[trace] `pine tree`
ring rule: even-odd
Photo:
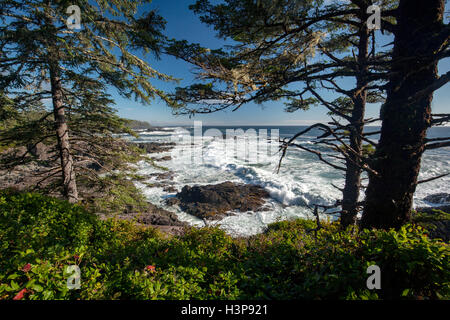
[[[380,140],[376,150],[373,162],[373,167],[379,175],[371,175],[367,192],[362,224],[365,228],[398,228],[410,221],[413,197],[417,185],[422,155],[426,150],[450,146],[450,137],[427,140],[426,133],[431,126],[450,121],[450,115],[432,115],[431,105],[434,91],[445,85],[450,80],[450,71],[439,77],[437,65],[440,60],[449,56],[450,26],[443,23],[445,0],[402,0],[397,11],[398,24],[394,31],[395,39],[391,75],[388,86],[386,102],[381,109],[382,128]]]
[[[19,120],[2,133],[1,142],[5,144],[13,142],[35,145],[42,141],[54,146],[60,167],[49,170],[49,177],[61,173],[63,194],[71,203],[78,200],[75,165],[80,162],[80,169],[87,170],[81,164],[87,159],[103,166],[105,161],[114,162],[113,155],[126,156],[124,143],[114,140],[112,134],[126,131],[126,122],[115,115],[115,111],[112,107],[113,101],[106,92],[109,87],[114,87],[122,96],[148,103],[157,96],[170,104],[170,99],[160,90],[152,86],[151,81],[155,79],[169,81],[174,79],[153,69],[143,58],[147,53],[159,57],[161,43],[164,39],[162,32],[166,22],[153,11],[143,13],[143,6],[152,2],[123,0],[103,1],[12,1],[0,0],[0,51],[0,90],[20,116]],[[25,155],[18,157],[7,155],[2,164],[12,166],[25,161]],[[76,29],[71,16],[80,8],[81,29]],[[30,119],[29,112],[40,109],[38,119]]]
[[[315,154],[323,161],[334,168],[345,172],[345,184],[343,190],[341,221],[344,227],[354,223],[361,206],[358,200],[360,194],[362,170],[371,172],[368,159],[363,151],[364,144],[377,145],[363,132],[365,124],[376,119],[365,119],[366,103],[383,102],[383,83],[387,72],[383,66],[389,59],[389,52],[375,52],[376,33],[368,28],[368,9],[372,1],[361,0],[348,3],[326,4],[322,1],[297,1],[290,0],[274,1],[228,0],[222,4],[212,5],[209,1],[201,0],[191,7],[200,17],[201,21],[214,27],[220,37],[232,40],[233,44],[221,50],[211,50],[182,42],[175,42],[168,52],[197,66],[198,77],[209,82],[196,84],[186,88],[178,88],[174,97],[180,104],[175,112],[192,114],[213,112],[230,108],[234,111],[249,102],[263,103],[267,101],[287,100],[287,111],[292,112],[320,104],[328,109],[332,118],[330,125],[316,124],[301,132],[285,143],[284,147],[294,146]],[[296,138],[316,128],[321,129],[324,135],[317,137],[317,143],[339,153],[338,161],[343,161],[344,165],[337,163],[334,155],[328,157],[323,153],[295,142]],[[389,31],[393,26],[391,18],[396,1],[376,1],[383,9],[382,31]],[[340,97],[332,101],[327,101],[319,89],[335,91]],[[341,84],[342,78],[352,78],[356,84],[353,88],[344,88]]]

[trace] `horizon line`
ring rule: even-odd
[[[228,126],[231,127],[235,127],[239,126],[248,127],[254,126],[259,127],[268,126],[273,127],[278,126],[282,127],[303,126],[310,126],[318,123],[327,124],[327,122],[313,122],[309,124],[253,124],[236,124],[232,123],[228,124],[209,124],[202,122],[202,126],[212,127],[210,126],[224,127]],[[152,127],[187,127],[194,126],[194,123],[190,124],[184,123],[157,123],[153,124],[147,121]],[[369,124],[364,127],[381,127],[381,123],[379,124]],[[448,125],[434,126],[431,128],[444,127],[450,127],[450,124],[446,124]]]

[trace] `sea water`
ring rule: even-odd
[[[245,236],[256,234],[264,231],[268,224],[278,221],[299,218],[314,218],[310,206],[316,204],[331,205],[343,196],[336,187],[342,188],[344,183],[343,172],[335,169],[318,160],[317,156],[294,147],[289,148],[278,173],[277,170],[281,154],[272,150],[278,150],[278,138],[275,134],[278,129],[279,139],[289,138],[306,128],[300,126],[258,127],[213,127],[226,135],[226,129],[253,129],[258,133],[266,131],[269,144],[269,152],[263,147],[249,149],[253,152],[257,151],[257,161],[250,161],[244,157],[234,157],[226,156],[227,139],[204,136],[212,127],[202,126],[203,143],[200,150],[202,161],[197,161],[189,151],[192,146],[189,142],[178,141],[174,149],[166,153],[150,154],[149,157],[160,158],[164,156],[172,156],[171,160],[158,162],[158,165],[165,167],[174,173],[173,180],[161,181],[172,185],[179,191],[185,186],[216,184],[227,181],[259,185],[269,192],[270,196],[265,205],[269,210],[259,212],[237,213],[222,220],[208,222],[208,225],[218,225],[232,235]],[[423,159],[419,179],[422,180],[450,172],[450,147],[425,152]],[[135,182],[136,186],[141,189],[149,201],[177,214],[180,220],[185,221],[192,225],[204,226],[205,222],[174,207],[165,205],[165,199],[175,196],[175,192],[165,192],[162,187],[150,187],[143,183]],[[157,131],[141,132],[138,138],[127,138],[136,142],[171,142],[178,137],[194,135],[194,127],[172,127]],[[438,193],[450,193],[450,176],[418,185],[414,199],[414,207],[434,205],[423,200],[426,196]],[[327,154],[334,153],[326,148],[314,145],[313,138],[321,133],[316,130],[299,137],[295,142]],[[450,136],[450,127],[440,127],[429,130],[429,138]],[[144,175],[163,171],[143,161],[138,164],[139,173]],[[336,215],[329,212],[321,218],[336,219]],[[379,131],[378,127],[368,127],[366,131]],[[367,184],[367,177],[363,174],[363,185]],[[155,181],[153,177],[144,182],[151,183]],[[257,141],[247,140],[246,143],[261,143]],[[371,139],[375,140],[379,138],[375,134]],[[361,200],[364,196],[362,191]]]

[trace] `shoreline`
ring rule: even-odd
[[[172,181],[174,172],[168,170],[162,170],[157,163],[171,160],[169,156],[160,156],[156,158],[155,154],[167,152],[171,150],[176,144],[172,142],[154,142],[130,141],[129,143],[137,144],[140,148],[145,150],[150,157],[154,167],[159,171],[145,175],[146,178],[157,179],[153,182],[145,183],[145,187],[150,188],[162,188],[164,192],[176,193],[167,199],[174,201],[182,191],[175,187]],[[148,198],[146,199],[147,207],[146,212],[140,214],[142,217],[138,219],[138,223],[157,227],[173,234],[179,234],[183,226],[196,226],[188,221],[180,220],[178,213],[165,209],[159,204],[152,203]],[[4,171],[0,172],[0,183],[2,189],[11,188],[19,190],[28,190],[36,180],[35,173],[46,168],[42,163],[31,163],[11,171]],[[220,189],[213,192],[211,198],[204,201],[196,201],[200,199],[192,199],[191,204],[185,203],[180,206],[181,210],[187,214],[192,213],[190,208],[198,207],[200,203],[208,210],[216,210],[224,205],[235,191],[233,191],[229,194],[224,194]],[[441,210],[445,212],[450,212],[450,203],[445,203],[439,204],[440,199],[435,199],[436,203],[432,203],[427,207],[422,206],[414,208],[417,211],[428,214],[433,214],[433,210]],[[224,207],[214,220],[220,222],[223,218],[234,215],[234,211],[240,208],[241,204],[236,207]],[[40,146],[33,151],[37,161],[42,161],[48,159],[48,147],[44,146]],[[134,219],[139,213],[133,212],[117,212],[115,215],[122,219]],[[219,203],[213,198],[217,196],[214,192],[222,193],[224,197]],[[207,184],[206,187],[215,188],[223,183],[221,182]],[[255,184],[249,183],[241,184],[248,187],[255,186]],[[259,210],[243,210],[254,214]],[[183,188],[192,188],[191,184],[185,184]],[[265,197],[272,200],[278,201],[267,194]],[[205,218],[207,211],[198,217]],[[444,194],[446,200],[450,199],[450,195]],[[201,183],[200,189],[205,188],[205,184]],[[210,225],[210,223],[203,219],[205,225]],[[84,193],[89,194],[89,190],[84,190]],[[98,213],[101,217],[105,213]],[[434,194],[431,196],[439,196],[439,194]],[[132,181],[134,184],[140,181]],[[232,188],[236,188],[235,184]]]

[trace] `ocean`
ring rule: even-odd
[[[268,211],[249,213],[237,213],[222,220],[208,223],[208,225],[218,225],[233,236],[246,236],[263,232],[268,224],[278,221],[299,218],[314,218],[308,205],[318,204],[329,205],[341,198],[341,192],[331,185],[342,187],[344,183],[343,173],[319,161],[315,155],[293,147],[289,148],[278,174],[277,168],[280,157],[278,150],[278,139],[289,138],[306,128],[302,126],[288,126],[216,127],[204,126],[195,128],[191,127],[167,127],[157,131],[141,132],[139,138],[126,137],[134,142],[177,142],[175,148],[170,152],[148,155],[157,158],[172,156],[171,160],[156,162],[161,166],[166,167],[175,174],[173,180],[161,181],[171,185],[179,191],[186,185],[198,185],[215,184],[227,181],[259,185],[268,191],[271,197],[266,204]],[[450,171],[450,148],[426,151],[423,158],[419,180],[424,180]],[[136,186],[141,189],[149,201],[177,214],[180,220],[185,221],[192,225],[205,226],[203,221],[187,214],[174,207],[165,205],[165,199],[175,196],[176,192],[165,192],[163,187],[152,187],[140,182],[135,182]],[[434,206],[423,199],[429,195],[439,193],[450,193],[450,175],[440,179],[418,185],[414,200],[414,207]],[[328,149],[314,145],[312,141],[319,131],[311,131],[296,141],[315,150],[331,153]],[[430,129],[428,134],[430,138],[450,136],[450,127],[438,127]],[[148,175],[162,170],[141,161],[138,166],[139,174]],[[227,136],[227,129],[239,134],[238,128],[250,134],[249,138]],[[334,214],[325,214],[322,218],[337,219]],[[380,127],[368,127],[366,131],[378,131]],[[150,183],[155,182],[154,177],[144,182]],[[194,133],[201,137],[202,143],[199,138],[193,139]],[[374,135],[370,138],[376,141],[378,137]],[[363,184],[367,185],[367,180],[363,179]],[[194,149],[191,142],[197,143]],[[257,138],[251,135],[256,134]]]

